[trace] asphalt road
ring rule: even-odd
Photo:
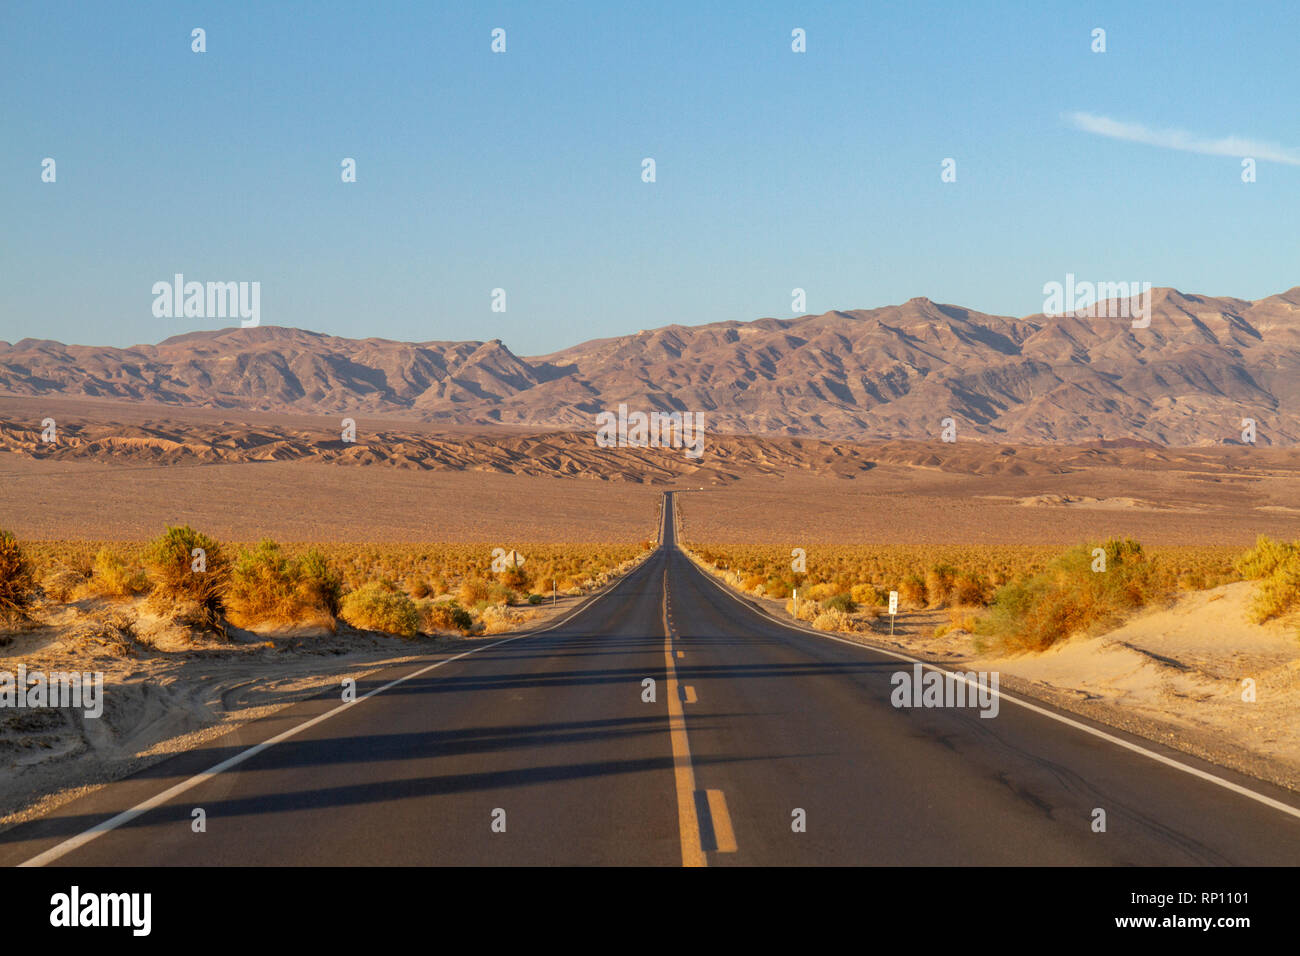
[[[1177,762],[1177,767],[1005,699],[992,719],[969,707],[893,707],[891,675],[912,666],[883,653],[782,626],[718,587],[675,548],[669,495],[662,547],[622,581],[550,630],[501,641],[486,639],[468,656],[430,655],[427,662],[381,674],[361,685],[361,695],[397,683],[345,707],[336,695],[304,702],[59,808],[47,816],[0,834],[0,864],[97,865],[468,865],[1289,864],[1300,862],[1300,818],[1257,797],[1300,808],[1296,795],[1113,731],[1105,732]],[[1198,770],[1257,795],[1243,794],[1183,769]],[[205,814],[206,832],[192,827],[196,807]],[[1105,832],[1094,831],[1095,810],[1105,810]],[[646,678],[654,680],[654,702],[644,701]],[[227,760],[237,761],[220,773],[204,773]]]

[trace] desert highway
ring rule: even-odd
[[[1102,727],[1102,734],[1003,699],[994,719],[969,708],[901,708],[891,705],[891,674],[912,666],[885,653],[781,625],[725,591],[675,547],[672,495],[666,495],[660,548],[622,581],[550,628],[508,639],[485,638],[373,676],[361,684],[357,702],[343,704],[338,693],[302,702],[0,834],[0,863],[46,865],[406,865],[1219,864],[1282,865],[1300,863],[1300,799],[1290,793]],[[207,821],[204,833],[191,826],[199,808]],[[1093,829],[1097,809],[1105,811],[1105,832]],[[655,701],[644,701],[646,679],[654,680]]]

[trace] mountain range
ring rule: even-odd
[[[1129,320],[1101,315],[1007,318],[916,297],[900,305],[789,318],[676,325],[596,340],[537,357],[516,356],[501,340],[409,343],[376,338],[352,339],[274,325],[193,332],[126,349],[70,345],[30,338],[0,345],[0,394],[84,397],[185,406],[319,415],[390,416],[436,423],[594,430],[595,414],[625,402],[631,410],[703,411],[709,432],[784,435],[849,441],[940,438],[943,418],[953,418],[958,438],[1026,444],[1131,440],[1178,446],[1240,443],[1244,418],[1255,420],[1258,444],[1293,445],[1300,441],[1300,287],[1256,301],[1152,289],[1150,327],[1134,329]]]

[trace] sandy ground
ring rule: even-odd
[[[395,543],[523,541],[573,543],[628,543],[654,537],[661,490],[649,485],[458,471],[429,472],[296,461],[195,465],[144,465],[33,461],[0,455],[0,526],[26,540],[152,540],[168,525],[188,524],[222,540],[255,541],[267,536],[278,541]]]
[[[168,524],[189,524],[221,539],[335,542],[463,542],[472,541],[633,542],[652,536],[660,491],[674,488],[696,542],[820,544],[1070,544],[1104,537],[1131,536],[1148,545],[1248,545],[1259,534],[1300,539],[1300,455],[1293,449],[1243,447],[1167,448],[1135,444],[1015,446],[970,442],[830,442],[782,437],[711,435],[698,463],[671,449],[597,448],[593,433],[437,426],[399,419],[361,417],[356,443],[343,443],[336,418],[67,399],[0,396],[0,526],[25,539],[149,540]],[[58,420],[58,442],[40,442],[40,423],[47,414]]]
[[[951,619],[947,610],[900,613],[891,639],[887,615],[869,623],[864,617],[857,622],[864,630],[835,633],[862,643],[890,648],[952,669],[998,672],[1002,689],[1043,700],[1063,709],[1290,789],[1300,791],[1300,642],[1296,620],[1253,624],[1246,618],[1255,583],[1241,582],[1181,595],[1164,604],[1148,608],[1117,628],[1095,637],[1079,636],[1042,652],[1007,656],[980,649],[972,635],[959,629],[934,638],[935,629]],[[792,622],[784,602],[744,594],[745,598],[779,619]],[[1246,679],[1254,681],[1254,702],[1243,700]],[[701,563],[704,569],[721,580],[724,575]]]
[[[1083,541],[1130,536],[1148,546],[1250,546],[1259,534],[1287,540],[1300,539],[1300,476],[1285,467],[1233,472],[1222,461],[1213,467],[1186,461],[1157,469],[1137,461],[1081,466],[1048,473],[990,475],[887,462],[852,480],[795,472],[780,478],[755,476],[722,488],[688,489],[676,496],[690,542],[702,544],[782,544],[788,547],[844,544],[979,545],[1023,544],[1073,546]]]

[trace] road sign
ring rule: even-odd
[[[892,616],[897,614],[898,604],[898,591],[891,591],[889,597],[888,613]]]

